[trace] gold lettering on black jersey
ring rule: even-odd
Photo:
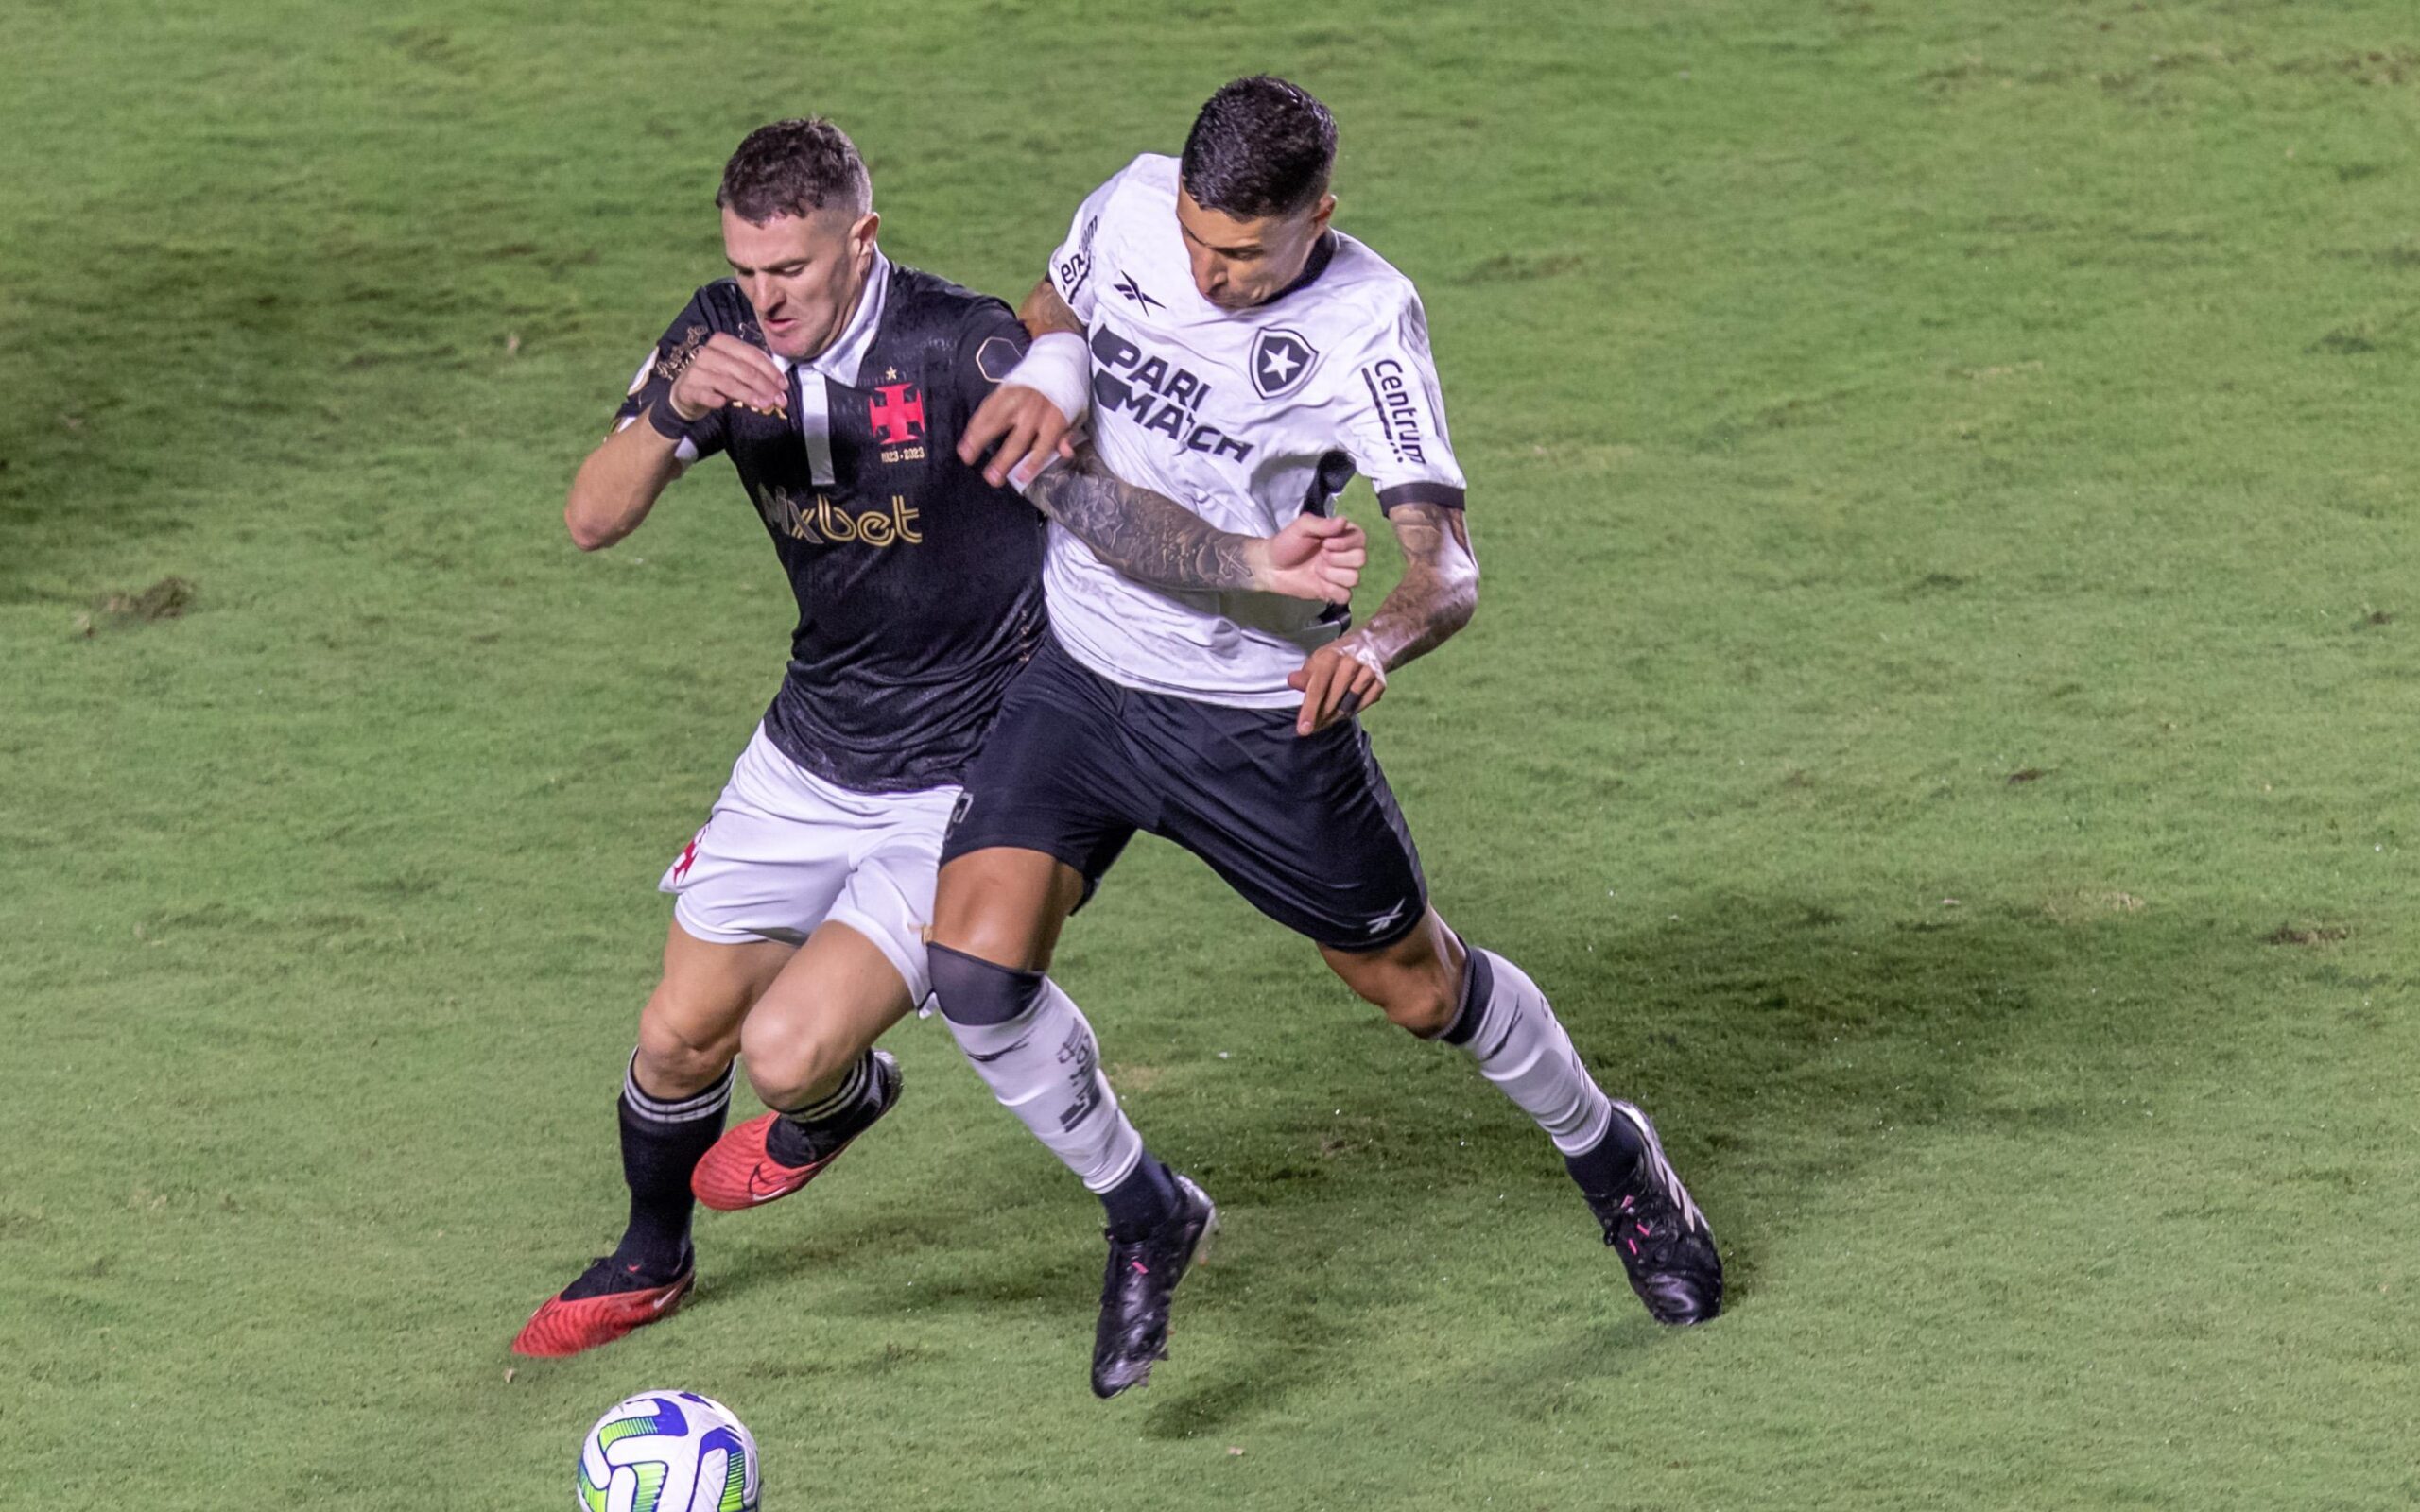
[[[860,543],[879,548],[901,542],[910,545],[922,544],[925,538],[915,525],[922,514],[901,495],[893,494],[887,507],[856,512],[835,503],[821,491],[815,492],[811,505],[802,505],[796,497],[779,487],[766,487],[754,498],[761,516],[776,531],[790,538],[817,544]]]
[[[684,331],[679,340],[662,352],[655,366],[655,375],[666,383],[677,380],[708,338],[709,329],[703,324],[693,324]]]

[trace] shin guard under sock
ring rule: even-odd
[[[1553,1140],[1576,1180],[1586,1190],[1603,1174],[1616,1182],[1628,1176],[1645,1148],[1630,1122],[1614,1114],[1610,1100],[1587,1071],[1541,989],[1516,965],[1490,951],[1470,948],[1461,1011],[1443,1037],[1476,1058],[1483,1075],[1532,1118]]]

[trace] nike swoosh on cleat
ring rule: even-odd
[[[787,1184],[787,1176],[777,1177],[771,1185],[771,1190],[767,1190],[763,1175],[764,1168],[760,1165],[751,1171],[749,1185],[749,1199],[752,1204],[759,1204],[775,1199],[786,1194],[796,1187]],[[816,1167],[805,1168],[812,1172]]]

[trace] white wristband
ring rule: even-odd
[[[1030,387],[1051,401],[1072,425],[1080,421],[1089,408],[1091,361],[1086,338],[1074,333],[1052,332],[1034,338],[1023,359],[1001,380],[1002,386],[1016,385]]]

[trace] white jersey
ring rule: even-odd
[[[1293,288],[1251,310],[1226,311],[1197,291],[1176,215],[1179,162],[1164,155],[1144,154],[1085,199],[1048,270],[1056,289],[1087,328],[1092,358],[1092,435],[1099,455],[1115,476],[1171,498],[1224,530],[1270,537],[1307,509],[1324,513],[1357,472],[1371,478],[1384,508],[1421,500],[1461,507],[1465,480],[1451,452],[1421,302],[1411,282],[1361,243],[1336,232]],[[1050,527],[1044,572],[1052,628],[1072,654],[1101,676],[1132,687],[1237,707],[1292,707],[1300,701],[1285,678],[1349,623],[1345,610],[1268,593],[1172,593],[1137,583],[1103,564],[1086,544],[1054,523]]]

